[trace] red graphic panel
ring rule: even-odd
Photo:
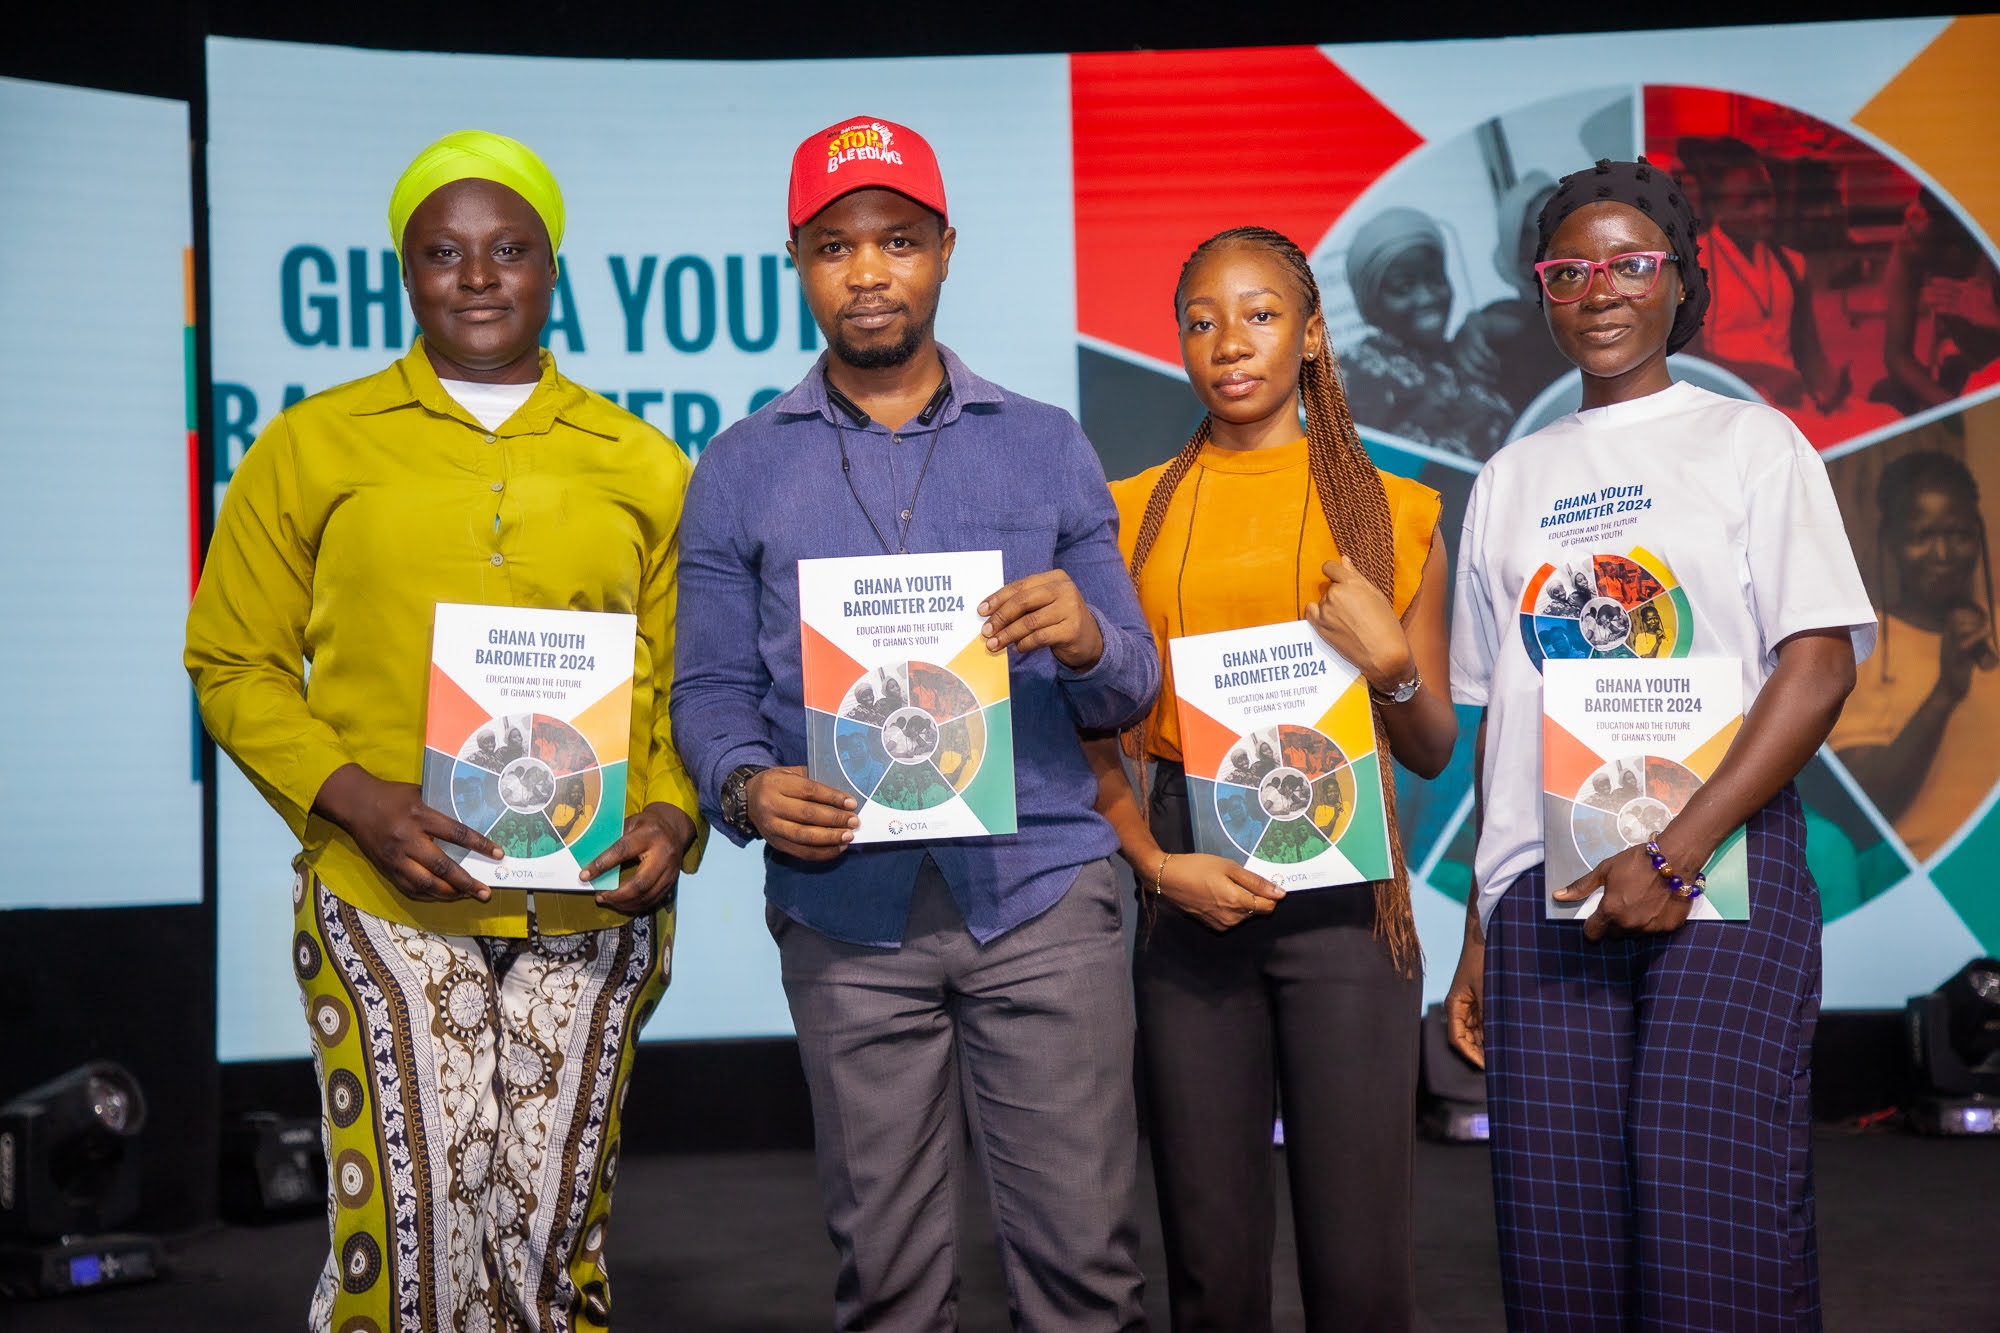
[[[1758,98],[1703,88],[1649,85],[1645,90],[1646,153],[1679,175],[1704,225],[1700,244],[1713,298],[1703,329],[1686,350],[1731,372],[1792,419],[1817,447],[1829,447],[2000,381],[2000,276],[1982,241],[1948,202],[1923,189],[1904,167],[1846,131],[1796,109]]]
[[[1088,54],[1071,57],[1078,322],[1081,333],[1172,364],[1180,362],[1171,298],[1181,265],[1202,239],[1233,226],[1255,224],[1281,230],[1310,254],[1346,207],[1382,173],[1422,143],[1418,135],[1314,47],[1209,51]]]

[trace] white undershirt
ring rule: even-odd
[[[538,381],[514,384],[500,384],[444,379],[439,382],[447,393],[490,433],[497,430],[526,402],[537,386]],[[532,924],[535,911],[534,896],[531,891],[527,894],[526,911]],[[496,512],[495,523],[497,529],[499,519]]]
[[[490,432],[496,430],[524,404],[537,386],[538,381],[516,384],[500,384],[440,379],[440,384],[453,399],[463,407]]]

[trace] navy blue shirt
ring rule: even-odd
[[[720,784],[739,764],[802,765],[807,759],[797,572],[799,559],[883,555],[911,510],[906,546],[913,553],[999,549],[1008,583],[1058,566],[1068,573],[1098,621],[1103,655],[1087,672],[1071,672],[1044,649],[1009,656],[1018,833],[992,838],[855,845],[830,862],[810,863],[766,850],[766,897],[790,916],[834,939],[894,948],[901,940],[916,877],[926,855],[935,859],[972,934],[983,943],[1040,914],[1063,897],[1081,866],[1116,850],[1116,838],[1094,808],[1097,784],[1081,749],[1077,728],[1110,729],[1131,723],[1148,712],[1160,682],[1157,654],[1116,543],[1116,515],[1097,456],[1070,414],[987,383],[941,347],[953,392],[933,424],[892,431],[873,421],[857,426],[829,399],[822,360],[797,387],[716,437],[701,455],[687,494],[681,530],[676,668],[670,702],[674,739],[714,827],[741,842],[719,815]],[[842,480],[842,433],[855,492]]]

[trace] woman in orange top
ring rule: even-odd
[[[1421,967],[1389,783],[1393,880],[1291,894],[1222,857],[1194,853],[1170,672],[1138,746],[1154,772],[1144,813],[1112,737],[1089,740],[1104,813],[1148,898],[1161,904],[1134,957],[1141,1058],[1168,1257],[1175,1329],[1269,1330],[1274,1173],[1269,1131],[1281,1091],[1304,1306],[1310,1328],[1408,1328],[1414,1320],[1410,1169]],[[1372,467],[1349,416],[1308,259],[1290,239],[1263,228],[1237,228],[1204,241],[1184,266],[1175,297],[1184,364],[1207,417],[1174,460],[1115,485],[1123,545],[1164,664],[1170,638],[1304,618],[1370,681],[1381,748],[1425,778],[1446,766],[1458,731],[1446,681],[1445,558],[1436,537],[1438,494]]]

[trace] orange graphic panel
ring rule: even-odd
[[[615,762],[620,755],[629,758],[631,723],[631,704],[630,681],[619,684],[570,720],[570,725],[583,736],[595,752],[599,763]]]
[[[804,701],[808,708],[829,713],[838,713],[846,692],[866,669],[809,625],[801,624]]]
[[[1179,701],[1177,710],[1181,728],[1181,746],[1186,770],[1198,776],[1213,776],[1220,767],[1223,757],[1239,737],[1236,733],[1185,701]]]
[[[1989,237],[2000,236],[2000,172],[1994,169],[1991,128],[2000,122],[2000,81],[1993,76],[2000,59],[2000,15],[1959,16],[1855,115],[1854,123],[1902,151],[1954,198]]]
[[[1319,721],[1315,729],[1332,739],[1352,761],[1377,749],[1372,710],[1365,684],[1357,679],[1329,708]]]
[[[1603,759],[1554,720],[1545,718],[1543,740],[1544,790],[1562,795],[1566,799],[1572,798],[1596,769],[1603,763]]]
[[[972,690],[982,706],[989,706],[1008,696],[1008,658],[1006,652],[988,653],[983,638],[975,634],[971,641],[945,666]]]
[[[433,663],[431,671],[425,739],[433,746],[454,755],[475,729],[489,720],[487,712],[438,666]]]
[[[1742,719],[1738,717],[1730,721],[1725,727],[1686,758],[1683,765],[1704,782],[1711,776],[1740,729]]]

